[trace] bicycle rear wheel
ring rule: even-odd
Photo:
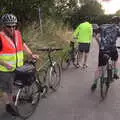
[[[72,60],[73,64],[73,65],[77,68],[81,67],[79,65],[79,53],[77,49],[74,53]]]
[[[103,76],[101,77],[100,82],[101,93],[101,97],[103,100],[106,96],[108,92],[110,86],[111,74],[112,76],[111,72],[112,74],[112,70],[107,70],[107,77],[106,78]]]
[[[16,96],[15,105],[16,109],[18,113],[21,118],[25,119],[31,116],[35,110],[37,106],[37,105],[39,102],[40,96],[39,85],[37,81],[34,81],[31,85],[27,86],[25,86],[19,89]]]
[[[47,71],[44,69],[42,69],[37,72],[37,76],[41,89],[40,88],[41,96],[41,97],[45,97],[48,91],[48,82],[46,76],[47,78]]]
[[[55,62],[54,62],[52,67],[50,67],[49,74],[49,86],[52,90],[56,91],[59,86],[60,86],[61,76],[61,69],[60,65]]]
[[[61,61],[61,66],[63,70],[69,69],[68,68],[70,65],[71,60],[71,56],[69,52],[65,53]]]

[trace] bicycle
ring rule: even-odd
[[[106,67],[107,68],[102,67],[102,74],[100,78],[100,91],[101,97],[103,100],[106,96],[108,92],[109,86],[110,88],[110,83],[112,82],[113,78],[113,69],[110,57],[106,54],[105,54],[107,58],[108,56],[108,61]]]
[[[15,87],[16,87],[15,92],[13,95],[13,102],[17,112],[19,116],[17,116],[23,119],[26,119],[31,116],[34,112],[38,104],[41,97],[47,93],[48,89],[49,88],[40,81],[45,81],[43,80],[44,78],[40,73],[42,72],[41,69],[36,70],[36,60],[33,60],[28,62],[22,67],[17,69],[16,71],[16,75],[14,83]]]
[[[61,66],[63,70],[69,69],[68,68],[71,64],[71,63],[76,67],[74,68],[79,68],[79,53],[78,48],[75,47],[75,44],[72,40],[70,43],[70,49],[66,52],[65,53],[63,56],[62,60],[61,61]]]
[[[49,80],[47,80],[48,82],[48,88],[53,89],[51,90],[56,91],[59,86],[60,86],[61,76],[61,68],[57,61],[53,59],[52,55],[50,54],[55,51],[59,51],[63,49],[61,48],[40,48],[36,50],[39,51],[47,52],[48,61],[47,59],[47,61],[43,66],[45,72],[46,70],[44,78]],[[45,67],[46,66],[48,67]]]
[[[109,55],[110,54],[106,52],[104,55],[107,59],[107,61],[108,61],[106,66],[104,67],[102,67],[102,74],[100,78],[100,92],[102,100],[107,96],[108,91],[110,87],[110,85],[114,80],[114,66],[113,68],[114,61],[112,61]],[[120,47],[116,47],[119,49],[120,49]]]

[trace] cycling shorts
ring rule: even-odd
[[[83,52],[88,53],[90,49],[90,43],[79,43],[79,44],[78,48],[80,52]]]
[[[99,50],[98,64],[98,66],[105,66],[107,64],[108,60],[108,58],[104,55],[106,54],[110,57],[112,61],[117,61],[118,59],[118,52],[116,47],[115,47],[110,50],[109,51]]]

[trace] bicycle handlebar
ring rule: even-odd
[[[26,60],[25,63],[31,64],[35,66],[36,62],[37,64],[37,59],[29,59],[31,60]]]
[[[38,48],[37,51],[42,51],[51,52],[56,51],[63,50],[63,48]]]

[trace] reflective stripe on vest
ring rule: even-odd
[[[23,48],[22,39],[21,35],[19,31],[15,31],[15,44],[14,43],[10,38],[6,36],[4,32],[0,32],[0,38],[2,41],[2,51],[0,51],[0,60],[5,62],[6,63],[10,64],[12,67],[13,65],[13,69],[11,70],[9,70],[5,67],[1,65],[0,66],[0,71],[8,72],[9,71],[14,71],[16,68],[16,62],[18,67],[19,67],[23,65]],[[16,46],[14,45],[16,44]]]

